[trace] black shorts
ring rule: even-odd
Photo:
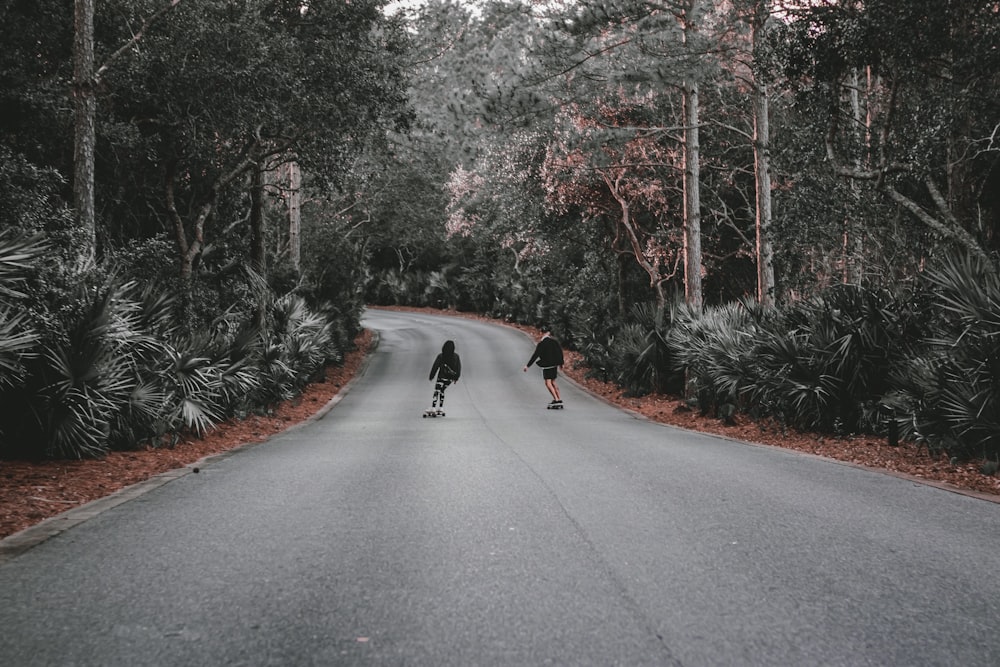
[[[546,368],[543,368],[542,371],[543,378],[546,380],[556,380],[558,373],[558,367],[550,367]]]

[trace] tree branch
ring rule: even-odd
[[[988,260],[988,256],[972,236],[958,224],[947,224],[943,223],[925,210],[918,204],[891,186],[885,189],[891,199],[911,213],[924,224],[939,235],[957,242],[976,256]]]
[[[101,78],[114,62],[128,50],[134,46],[141,40],[148,29],[155,23],[181,2],[183,0],[170,0],[169,4],[159,9],[146,19],[140,28],[129,41],[109,56],[105,62],[96,72],[94,76],[94,81],[99,82]]]

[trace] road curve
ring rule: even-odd
[[[521,373],[533,343],[517,330],[463,318],[369,310],[364,323],[380,332],[380,345],[363,375],[326,417],[246,449],[116,506],[0,566],[0,665],[150,666],[195,665],[456,665],[741,665],[1000,665],[995,633],[1000,617],[1000,600],[992,588],[1000,565],[1000,505],[809,456],[692,433],[638,419],[562,382],[565,411],[545,410],[548,398],[537,370]],[[446,339],[454,340],[463,363],[463,379],[448,390],[444,419],[421,419],[433,390],[426,374]]]

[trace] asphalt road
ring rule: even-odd
[[[381,343],[364,375],[325,418],[234,454],[118,505],[0,565],[0,666],[387,665],[596,665],[775,666],[834,665],[999,665],[1000,505],[797,453],[694,434],[642,421],[562,382],[566,410],[551,412],[538,370],[521,373],[533,342],[516,330],[463,319],[370,310],[365,322],[381,332]],[[449,389],[444,419],[421,419],[433,391],[427,376],[435,354],[449,337],[463,358],[463,379]]]

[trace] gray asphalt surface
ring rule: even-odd
[[[566,410],[549,412],[539,371],[520,372],[534,344],[516,330],[463,319],[369,310],[365,323],[381,332],[381,343],[364,375],[324,419],[240,451],[101,513],[0,566],[0,666],[343,665],[748,665],[999,665],[1000,505],[800,454],[685,432],[636,419],[562,382]],[[463,379],[448,390],[445,419],[421,419],[433,389],[427,377],[434,356],[451,337],[463,359]]]

